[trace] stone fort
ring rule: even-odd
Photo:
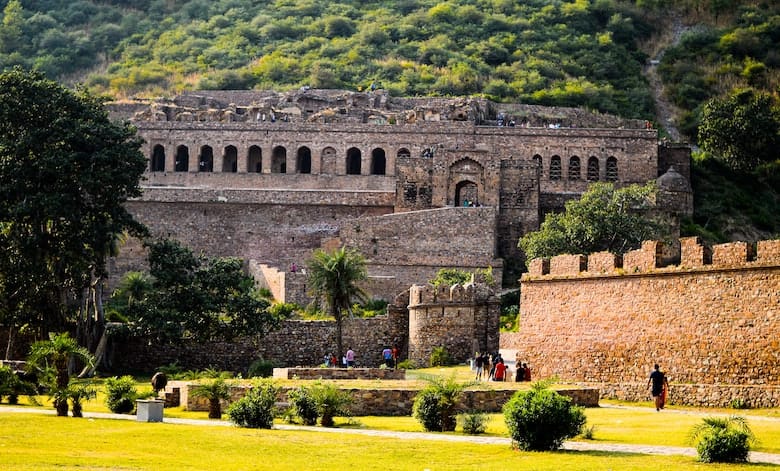
[[[434,347],[445,346],[456,361],[464,361],[476,351],[496,351],[499,346],[499,297],[482,283],[435,288],[426,284],[441,268],[492,269],[494,278],[515,289],[525,261],[516,244],[522,235],[538,228],[545,212],[561,210],[567,200],[579,197],[593,181],[611,182],[619,186],[656,180],[660,188],[656,208],[673,219],[692,213],[689,147],[659,143],[658,132],[642,122],[571,109],[495,103],[481,98],[394,98],[381,91],[364,93],[303,89],[287,93],[248,91],[205,91],[188,93],[168,101],[112,103],[112,116],[131,119],[145,141],[143,151],[150,159],[141,197],[128,203],[129,210],[157,236],[172,237],[209,256],[240,256],[260,284],[271,289],[276,300],[308,304],[305,264],[313,249],[344,245],[358,249],[366,258],[369,277],[367,289],[374,297],[390,301],[387,315],[372,319],[347,319],[344,328],[345,346],[352,345],[362,365],[379,365],[382,346],[399,345],[403,356],[424,365]],[[185,360],[188,367],[245,368],[259,356],[287,366],[316,364],[336,343],[332,321],[289,321],[261,341],[246,339],[232,343],[154,348],[140,340],[117,346],[114,366],[130,369]],[[137,241],[128,243],[110,265],[113,282],[128,270],[144,269],[145,252]]]
[[[690,150],[685,146],[659,144],[658,132],[641,122],[572,109],[496,103],[480,98],[393,98],[381,90],[364,93],[303,88],[289,93],[250,91],[205,91],[188,93],[166,101],[113,103],[109,109],[114,117],[131,119],[143,140],[149,164],[142,186],[144,195],[128,204],[130,211],[157,236],[172,237],[209,256],[236,256],[246,260],[251,273],[281,301],[308,303],[304,275],[288,270],[294,264],[303,268],[313,249],[345,245],[359,249],[367,259],[370,294],[389,301],[412,285],[432,279],[440,268],[474,269],[491,267],[496,278],[508,287],[515,288],[525,260],[516,243],[524,233],[537,229],[545,212],[561,210],[565,202],[582,194],[591,182],[608,181],[620,186],[659,179],[659,209],[673,216],[691,213]],[[126,271],[143,267],[143,250],[132,242],[110,266],[114,281]]]

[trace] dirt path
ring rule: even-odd
[[[273,429],[297,431],[312,431],[324,433],[345,434],[392,438],[403,440],[423,440],[502,445],[511,446],[511,439],[506,437],[459,435],[419,432],[398,432],[382,430],[353,429],[341,428],[326,428],[314,426],[305,426],[282,424],[275,424]],[[566,441],[563,446],[563,450],[584,451],[603,451],[619,453],[637,453],[653,455],[677,455],[697,457],[695,448],[648,445],[633,445],[625,444]],[[163,423],[205,426],[233,426],[231,422],[219,420],[164,418]],[[780,465],[780,454],[757,452],[750,452],[749,459],[750,463],[767,463]],[[7,413],[35,413],[51,415],[55,414],[55,410],[38,408],[3,406],[0,410],[0,415]],[[84,412],[86,418],[100,419],[137,420],[135,415]],[[687,411],[674,411],[669,410],[665,412],[696,413]],[[780,420],[773,418],[765,418],[769,420]]]
[[[656,107],[656,122],[666,130],[673,142],[681,142],[682,136],[677,127],[675,117],[679,115],[679,111],[675,106],[666,96],[663,84],[657,70],[659,64],[664,54],[668,48],[678,44],[683,34],[691,28],[684,25],[679,17],[674,17],[670,29],[663,33],[659,42],[658,50],[643,69],[643,72],[649,83],[654,99]]]

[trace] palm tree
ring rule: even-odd
[[[67,396],[63,393],[68,389],[70,381],[70,359],[78,359],[90,365],[94,363],[94,357],[86,348],[82,347],[67,333],[50,334],[50,340],[32,343],[27,361],[30,366],[45,372],[53,372],[55,377],[51,385],[51,393],[58,416],[67,416],[68,408]]]
[[[197,385],[193,387],[190,393],[193,397],[201,397],[209,400],[209,413],[208,417],[211,419],[221,419],[221,400],[226,400],[230,399],[230,392],[229,387],[223,378],[218,378],[210,382]]]
[[[342,326],[343,312],[349,310],[353,299],[364,301],[367,297],[366,293],[358,286],[359,282],[367,279],[367,275],[365,259],[359,252],[341,247],[329,253],[321,249],[315,251],[311,259],[307,262],[309,283],[311,291],[325,301],[336,322],[338,359],[343,356]]]

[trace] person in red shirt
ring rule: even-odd
[[[499,358],[495,366],[494,377],[494,381],[505,381],[506,371],[506,367],[502,359]]]

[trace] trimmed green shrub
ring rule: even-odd
[[[249,378],[256,377],[261,377],[265,378],[270,377],[273,375],[274,362],[260,358],[256,360],[249,366],[247,374]]]
[[[439,432],[454,431],[457,423],[457,408],[461,393],[471,383],[458,383],[453,377],[446,379],[431,377],[426,379],[430,384],[418,393],[413,404],[413,415],[423,426],[426,431],[435,431]]]
[[[699,460],[706,463],[718,462],[729,463],[747,462],[750,445],[755,439],[744,417],[737,416],[727,417],[712,417],[706,418],[699,424],[692,429],[690,439],[696,448]]]
[[[547,384],[536,382],[529,391],[519,391],[504,405],[503,412],[508,430],[514,443],[522,450],[545,451],[559,449],[566,439],[574,437],[580,433],[586,421],[583,408],[571,404],[571,399],[563,396],[547,388]]]
[[[311,394],[310,390],[305,386],[301,386],[288,392],[288,398],[294,415],[300,419],[303,424],[311,426],[316,424],[318,416],[317,406],[315,401]]]
[[[449,366],[452,364],[452,360],[448,352],[445,347],[434,347],[430,356],[430,367],[443,366]]]
[[[269,429],[273,427],[274,411],[274,406],[280,389],[270,382],[261,382],[250,390],[246,395],[234,403],[228,408],[227,413],[231,422],[241,427],[250,428],[260,428]]]
[[[459,416],[459,420],[464,433],[472,435],[483,434],[486,430],[488,417],[487,414],[477,411],[473,411],[468,413],[462,414]]]
[[[406,359],[398,363],[397,366],[398,369],[416,369],[419,367],[418,366],[415,361],[410,359]]]
[[[125,414],[131,414],[135,408],[135,401],[138,397],[134,379],[130,376],[123,376],[121,377],[110,377],[105,380],[106,396],[106,404],[110,411],[114,413]]]

